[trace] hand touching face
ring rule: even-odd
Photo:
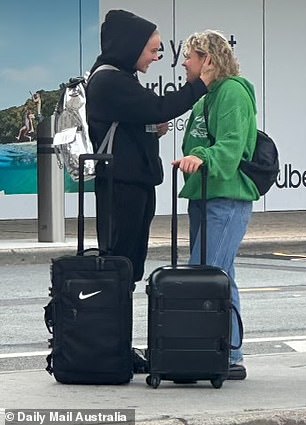
[[[185,56],[185,60],[182,64],[186,71],[186,79],[189,83],[200,77],[207,86],[214,80],[214,71],[215,69],[213,63],[212,65],[211,57],[209,53],[200,53],[194,50],[192,50]]]

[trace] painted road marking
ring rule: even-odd
[[[306,341],[295,341],[289,340],[291,341],[286,341],[285,344],[289,346],[291,348],[297,352],[306,352]]]
[[[282,342],[287,341],[292,341],[305,340],[306,342],[306,335],[301,335],[303,336],[295,336],[289,337],[291,336],[277,337],[271,337],[251,338],[246,338],[242,341],[250,343],[269,342],[273,342],[278,341]]]
[[[252,288],[241,288],[240,287],[239,292],[267,292],[280,291],[284,288],[280,287],[265,287],[261,288],[256,287]]]
[[[306,258],[306,255],[304,254],[290,254],[278,252],[275,252],[272,254],[286,257],[293,257],[302,258]]]
[[[12,358],[27,357],[44,356],[50,354],[50,351],[35,351],[33,352],[28,352],[6,353],[0,354],[0,358],[5,359]]]
[[[304,254],[290,254],[278,252],[274,252],[273,255],[275,256],[288,258],[293,261],[297,261],[304,260],[306,259],[306,255]]]

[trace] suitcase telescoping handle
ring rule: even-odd
[[[206,265],[207,259],[207,204],[206,200],[207,194],[207,182],[208,170],[206,165],[202,165],[200,170],[202,178],[201,181],[201,197],[205,201],[201,203],[201,220],[200,227],[201,247],[200,260],[202,265]],[[172,266],[176,266],[178,258],[178,246],[177,241],[178,237],[178,225],[177,202],[177,188],[178,184],[177,180],[178,170],[178,166],[174,164],[172,171],[172,210],[171,233],[171,262]]]
[[[86,160],[103,161],[105,166],[108,189],[107,194],[108,197],[106,201],[107,202],[108,210],[106,227],[107,231],[107,240],[106,242],[107,252],[111,252],[111,247],[112,239],[111,241],[112,231],[111,233],[112,226],[111,219],[112,215],[111,213],[113,186],[113,154],[97,154],[81,154],[79,157],[79,185],[78,208],[78,214],[77,251],[77,255],[83,255],[84,251],[84,165]]]

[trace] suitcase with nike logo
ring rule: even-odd
[[[132,353],[132,301],[133,279],[132,264],[128,258],[111,255],[111,231],[108,233],[107,252],[102,254],[96,249],[84,250],[84,184],[83,173],[85,160],[98,160],[104,164],[105,174],[110,188],[108,202],[109,206],[108,227],[111,230],[112,177],[113,159],[112,155],[96,154],[85,154],[80,156],[79,204],[78,223],[78,242],[77,255],[68,255],[52,259],[51,272],[52,285],[50,289],[51,302],[45,308],[45,322],[52,335],[50,342],[51,353],[47,358],[48,365],[46,369],[59,382],[67,384],[119,384],[128,383],[133,376]]]
[[[209,380],[214,388],[221,388],[228,375],[230,348],[240,348],[231,346],[231,319],[233,306],[231,302],[231,286],[229,276],[220,268],[206,265],[206,231],[207,227],[206,212],[206,202],[202,204],[201,225],[201,265],[177,265],[177,168],[173,166],[172,209],[172,238],[171,265],[157,268],[151,273],[146,291],[148,295],[148,346],[147,355],[150,375],[146,377],[146,383],[153,388],[157,388],[162,380],[173,381],[178,384],[186,384],[195,383],[200,380]],[[202,198],[206,199],[207,170],[205,166],[202,171]],[[238,321],[240,329],[240,346],[242,339],[242,322],[238,314]]]

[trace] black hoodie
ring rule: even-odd
[[[134,184],[152,186],[160,184],[163,176],[161,162],[159,158],[159,143],[156,133],[146,132],[146,124],[162,123],[181,115],[191,108],[198,99],[207,92],[205,84],[199,79],[192,83],[186,83],[181,90],[162,96],[158,96],[150,89],[144,88],[137,79],[135,65],[149,39],[156,29],[156,25],[127,11],[121,10],[112,10],[107,13],[105,20],[101,27],[101,52],[92,68],[91,73],[102,64],[109,64],[119,68],[119,71],[111,70],[98,71],[89,82],[87,89],[87,115],[90,137],[96,151],[101,143],[108,129],[113,121],[119,122],[115,135],[113,148],[114,162],[114,174],[115,180]],[[100,175],[98,166],[96,174]]]

